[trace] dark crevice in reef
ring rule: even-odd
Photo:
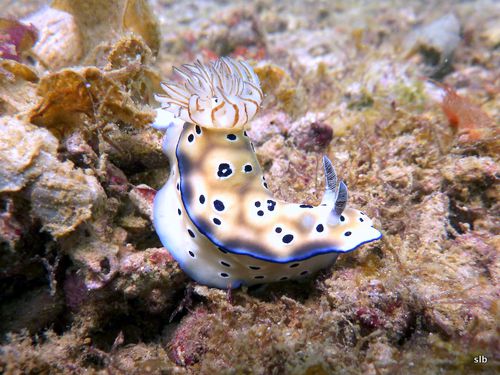
[[[105,298],[110,309],[102,314],[99,318],[95,327],[90,330],[89,335],[93,344],[96,348],[105,352],[110,352],[116,339],[119,335],[123,335],[123,345],[142,343],[146,344],[160,341],[166,328],[173,325],[177,325],[186,314],[190,311],[192,307],[202,301],[201,297],[196,297],[193,293],[186,290],[181,290],[173,296],[172,300],[181,301],[180,305],[168,308],[156,313],[151,313],[145,305],[144,299],[140,298],[125,300],[111,291],[109,297]],[[95,300],[89,303],[93,305],[103,303],[99,297],[99,301]]]
[[[64,301],[62,307],[61,312],[54,321],[51,327],[57,335],[61,335],[67,331],[71,328],[72,318],[71,312],[66,303],[65,295],[63,286],[64,282],[67,272],[73,265],[68,256],[64,256],[59,263],[56,273],[55,277],[58,295],[61,295],[61,300]]]
[[[412,340],[415,335],[425,330],[422,322],[419,316],[419,312],[414,311],[410,311],[408,319],[408,323],[404,331],[398,339],[396,344],[401,347]]]
[[[173,297],[173,301],[180,301],[171,312],[169,317],[168,324],[175,324],[181,321],[181,319],[185,316],[199,304],[203,302],[203,298],[200,296],[194,293],[194,287],[192,283],[189,283],[184,290],[179,290]]]
[[[145,250],[152,248],[160,248],[164,247],[156,233],[152,224],[150,224],[146,229],[142,231],[129,236],[126,241],[131,244],[136,251],[140,251]]]
[[[12,242],[5,241],[0,243],[0,341],[5,341],[7,332],[20,332],[25,330],[31,334],[37,334],[50,327],[54,328],[56,332],[64,329],[64,319],[60,320],[64,310],[64,303],[60,283],[66,264],[65,257],[61,255],[60,248],[48,233],[42,230],[42,226],[39,221],[30,217],[27,213],[31,212],[31,206],[28,201],[21,197],[10,199],[5,195],[2,205],[3,218],[6,230],[13,230],[15,235]],[[26,229],[22,231],[15,231],[19,223]],[[3,268],[5,264],[15,264],[15,267]]]
[[[456,201],[450,200],[449,211],[449,222],[452,227],[460,234],[466,233],[463,228],[463,224],[469,225],[468,226],[471,231],[474,229],[473,223],[476,218],[476,216],[473,211],[469,210],[466,206],[460,204]]]
[[[68,328],[69,318],[64,303],[64,297],[61,286],[62,276],[64,272],[66,260],[62,260],[53,270],[47,270],[46,266],[39,265],[39,276],[30,280],[24,276],[17,275],[11,278],[2,280],[0,287],[4,292],[1,299],[0,316],[0,341],[4,341],[8,332],[22,332],[25,328],[30,335],[38,334],[49,328],[53,329],[55,333],[62,334]],[[9,283],[11,288],[2,288]]]
[[[463,234],[474,229],[474,221],[478,220],[489,208],[490,210],[497,201],[487,194],[488,189],[495,183],[495,177],[491,176],[485,176],[484,180],[479,181],[469,185],[464,193],[461,189],[462,185],[456,186],[449,184],[444,185],[442,191],[449,196],[449,209],[448,220],[452,228],[459,234]],[[455,238],[455,234],[448,231],[448,237],[452,239]],[[466,197],[462,197],[465,193]]]

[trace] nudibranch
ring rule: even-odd
[[[165,129],[163,149],[168,157],[171,169],[167,182],[155,197],[153,211],[155,229],[161,241],[188,275],[199,283],[220,288],[229,288],[299,278],[332,264],[339,253],[346,253],[365,243],[380,239],[381,233],[373,227],[372,220],[364,213],[352,208],[346,208],[348,192],[344,182],[337,183],[337,174],[326,155],[323,159],[326,182],[326,189],[321,204],[317,206],[284,202],[273,198],[255,154],[254,148],[244,128],[257,112],[263,99],[258,77],[246,62],[222,58],[208,66],[198,62],[175,70],[181,78],[182,83],[166,82],[161,85],[166,94],[155,96],[163,108],[185,123],[171,122]]]

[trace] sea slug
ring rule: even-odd
[[[165,129],[163,148],[169,160],[171,171],[165,186],[155,196],[153,211],[154,225],[161,241],[188,275],[199,283],[220,288],[236,288],[240,286],[280,281],[299,278],[332,264],[339,253],[350,252],[362,244],[380,239],[381,233],[373,227],[371,219],[364,213],[352,208],[346,208],[348,193],[344,182],[337,183],[337,176],[329,158],[323,157],[326,182],[326,189],[321,204],[315,207],[309,205],[289,203],[275,199],[270,192],[255,154],[253,146],[244,128],[258,111],[263,97],[258,77],[246,62],[222,58],[208,66],[198,62],[175,70],[182,79],[182,83],[167,82],[161,85],[166,94],[155,96],[162,108],[184,121],[183,125],[172,122]]]

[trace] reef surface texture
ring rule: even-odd
[[[11,374],[417,374],[498,373],[500,360],[499,165],[500,71],[500,4],[496,1],[449,2],[445,1],[235,1],[55,0],[51,2],[0,0],[0,373]],[[265,96],[262,110],[247,128],[273,195],[287,201],[319,204],[324,185],[320,159],[326,153],[349,187],[351,205],[366,211],[385,235],[382,240],[340,257],[335,265],[305,279],[225,292],[192,283],[158,240],[151,223],[151,206],[156,190],[164,184],[170,167],[161,150],[161,133],[151,128],[160,80],[172,77],[172,67],[198,59],[209,61],[223,55],[248,60],[260,78]]]

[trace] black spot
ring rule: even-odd
[[[323,232],[324,228],[325,227],[321,224],[318,224],[316,228],[317,232]]]
[[[220,264],[226,267],[231,267],[231,265],[223,261],[220,261]]]
[[[260,276],[255,276],[254,279],[264,279],[264,276],[258,275]]]
[[[188,231],[189,235],[193,238],[195,238],[195,236],[194,232],[190,229],[188,229]]]
[[[308,273],[307,269],[306,271],[303,271],[299,274],[303,276],[304,275],[308,274]]]
[[[268,185],[265,181],[263,184],[263,186],[267,189],[268,189]]]
[[[254,143],[250,143],[251,147],[253,152],[255,153],[255,148],[253,144]]]
[[[223,249],[220,247],[218,247],[218,250],[225,254],[227,254],[227,251]]]
[[[180,190],[180,186],[178,182],[176,186],[177,190]]]
[[[235,141],[237,138],[238,137],[234,134],[228,134],[227,137],[227,139],[231,141]]]
[[[311,205],[302,204],[298,207],[303,208],[313,208],[313,206]]]
[[[257,212],[258,216],[263,216],[264,215],[264,211],[260,210]]]
[[[288,234],[284,236],[283,235],[282,241],[287,244],[289,243],[293,240],[293,236],[294,235]]]
[[[194,141],[194,135],[193,134],[189,134],[188,139],[188,140],[190,143]]]
[[[213,218],[213,222],[217,225],[220,225],[221,223],[221,221],[217,218]]]
[[[189,255],[194,258],[195,258],[195,254],[191,251],[188,251]]]
[[[363,218],[359,218],[360,223],[361,222],[364,222],[364,219]]]
[[[218,172],[217,173],[218,177],[222,178],[229,177],[232,173],[232,169],[231,169],[229,164],[227,163],[221,163],[218,168]]]
[[[261,205],[262,204],[258,201],[255,202],[255,207],[260,207]]]
[[[350,231],[348,231],[344,233],[345,236],[349,236],[353,233]]]
[[[277,227],[275,230],[276,233],[281,233],[282,232],[282,228],[281,227]]]
[[[299,266],[301,264],[299,263],[293,263],[295,264],[291,264],[290,267],[291,268],[295,268]]]
[[[246,173],[250,173],[253,169],[252,165],[248,164],[247,163],[244,167],[244,172]]]
[[[276,205],[276,202],[272,200],[267,200],[268,207],[267,207],[269,211],[273,211]]]
[[[206,203],[205,202],[205,197],[203,194],[199,196],[199,202],[202,204]]]
[[[200,126],[196,125],[195,128],[195,130],[198,135],[201,134],[201,130]]]
[[[260,270],[261,267],[257,266],[249,266],[250,269],[255,270]]]
[[[178,212],[178,215],[181,215],[181,210],[179,208],[177,212]]]
[[[220,273],[220,276],[224,278],[228,278],[230,276],[226,273]]]
[[[225,207],[222,201],[218,200],[215,200],[214,203],[214,208],[218,211],[222,211],[226,208]]]
[[[345,220],[345,218],[342,214],[340,217],[340,221],[344,222]]]
[[[365,213],[364,212],[360,212],[361,215],[365,215]]]
[[[286,277],[282,277],[278,280],[283,281],[288,280],[288,277],[284,276]]]
[[[248,136],[246,131],[243,132],[243,133],[246,138]]]

